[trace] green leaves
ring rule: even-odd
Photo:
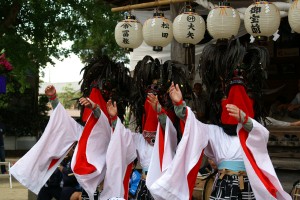
[[[7,56],[11,59],[11,63],[14,68],[7,76],[7,94],[0,95],[0,121],[5,115],[10,117],[6,122],[12,125],[17,124],[27,130],[37,131],[36,123],[40,123],[41,116],[43,112],[38,110],[43,108],[38,106],[38,98],[39,70],[47,65],[48,62],[52,63],[51,58],[60,58],[65,57],[71,52],[81,56],[83,62],[99,55],[106,54],[113,59],[117,60],[126,59],[125,53],[116,43],[114,37],[114,29],[117,23],[122,17],[120,13],[112,13],[109,5],[100,0],[0,0],[0,50],[5,48]],[[75,42],[71,49],[62,48],[61,44],[66,41]],[[17,119],[24,117],[24,120],[16,122]]]

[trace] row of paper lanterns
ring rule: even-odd
[[[140,46],[144,40],[147,45],[154,47],[153,48],[154,51],[160,51],[172,41],[173,37],[179,43],[181,43],[187,46],[190,44],[194,45],[200,42],[204,37],[206,27],[204,19],[189,7],[187,9],[175,18],[173,23],[165,17],[162,12],[158,12],[154,13],[153,17],[145,21],[143,26],[134,16],[128,15],[123,21],[119,22],[115,28],[115,39],[118,45],[123,48],[130,51]],[[274,34],[278,30],[280,23],[280,11],[275,5],[267,1],[257,1],[248,7],[245,12],[244,21],[245,27],[247,32],[254,37],[259,36],[264,36],[268,37]],[[227,39],[233,36],[237,35],[240,25],[241,20],[238,11],[233,8],[226,2],[221,2],[218,7],[215,8],[210,11],[207,18],[207,29],[210,35],[215,39]],[[289,23],[293,31],[300,33],[300,0],[295,0],[289,8],[288,17]]]

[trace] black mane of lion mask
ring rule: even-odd
[[[167,110],[173,110],[173,105],[169,96],[168,90],[170,86],[172,81],[180,86],[184,96],[189,96],[186,94],[192,94],[192,89],[188,81],[188,73],[187,66],[171,60],[162,63],[157,59],[155,59],[150,56],[145,56],[140,62],[139,60],[134,70],[133,83],[134,87],[131,94],[132,110],[136,118],[137,131],[142,132],[143,124],[142,120],[144,112],[144,104],[148,93],[152,93],[158,96],[159,101],[162,106]]]
[[[106,102],[110,99],[117,102],[118,114],[119,118],[123,121],[126,107],[129,106],[129,96],[128,94],[132,87],[132,79],[130,75],[129,68],[125,67],[124,63],[119,62],[115,62],[109,59],[107,55],[91,59],[89,63],[80,71],[84,72],[83,77],[81,81],[81,91],[84,97],[88,97],[92,89],[92,88],[96,87],[100,90],[103,97]]]
[[[236,135],[236,125],[230,124],[222,123],[221,119],[222,111],[222,106],[221,104],[222,100],[227,98],[233,85],[242,85],[248,95],[253,101],[254,118],[259,121],[265,118],[266,113],[263,109],[261,101],[262,101],[262,90],[263,84],[267,77],[266,70],[269,60],[269,55],[266,48],[253,45],[245,46],[241,44],[238,39],[231,39],[227,41],[219,41],[215,44],[210,44],[205,47],[201,55],[199,64],[200,66],[200,75],[207,90],[209,101],[210,114],[209,115],[211,123],[221,126],[228,135]]]

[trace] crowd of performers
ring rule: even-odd
[[[82,97],[78,100],[82,107],[82,118],[84,127],[69,116],[57,98],[54,86],[48,86],[45,91],[51,102],[54,110],[50,117],[48,124],[42,136],[33,148],[11,167],[11,174],[21,183],[35,193],[39,191],[58,166],[74,143],[77,142],[71,164],[73,172],[80,185],[91,199],[101,182],[104,188],[100,191],[98,199],[104,200],[116,198],[128,199],[129,178],[133,168],[133,162],[137,157],[143,171],[142,177],[135,199],[173,199],[184,200],[191,199],[196,179],[204,154],[217,164],[218,170],[210,199],[230,200],[247,199],[267,200],[271,199],[286,200],[292,199],[283,189],[278,179],[267,151],[268,131],[261,123],[266,117],[261,103],[263,82],[266,78],[266,67],[268,63],[268,54],[265,48],[241,43],[236,38],[207,45],[203,50],[199,65],[200,75],[208,96],[208,110],[207,121],[201,122],[186,103],[195,101],[190,83],[189,73],[185,65],[171,61],[162,62],[147,55],[136,66],[132,78],[126,67],[121,63],[117,63],[104,56],[94,59],[85,67],[81,87]],[[132,112],[135,126],[134,132],[124,126],[126,107]]]

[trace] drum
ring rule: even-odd
[[[291,194],[293,200],[300,200],[300,180],[299,180],[297,181],[296,181],[292,189]]]

